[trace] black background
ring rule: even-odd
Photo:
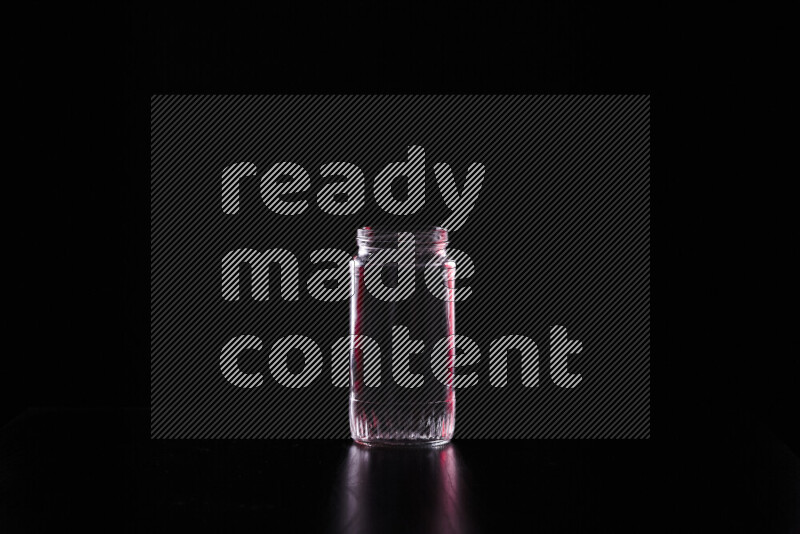
[[[6,247],[8,315],[2,384],[13,394],[3,405],[2,521],[9,531],[48,531],[70,524],[120,531],[223,530],[226,525],[285,531],[326,530],[336,489],[335,478],[349,445],[344,442],[152,442],[148,440],[148,103],[153,93],[651,93],[660,62],[649,14],[595,7],[504,11],[487,4],[434,13],[429,6],[402,5],[378,10],[375,4],[242,8],[80,8],[34,4],[8,11],[7,83],[14,95],[7,100]],[[742,72],[756,60],[729,32],[716,42],[713,53],[689,54],[669,94],[689,96],[698,109],[676,130],[674,151],[659,149],[656,161],[711,152],[715,162],[693,162],[653,176],[658,268],[656,278],[658,328],[656,421],[662,426],[650,441],[554,442],[467,441],[456,444],[469,476],[471,518],[480,530],[609,531],[653,528],[676,518],[682,530],[701,530],[700,526],[743,533],[797,530],[798,466],[788,356],[793,350],[780,328],[781,313],[766,299],[749,306],[744,300],[782,292],[780,275],[741,267],[786,259],[765,241],[782,221],[761,219],[761,198],[729,205],[728,190],[757,194],[759,188],[735,185],[752,157],[721,141],[717,131],[729,129],[730,137],[750,134],[734,111],[747,96]],[[697,70],[717,77],[710,88],[697,88]],[[779,197],[783,190],[767,179],[768,194]],[[406,508],[413,518],[431,510]],[[671,50],[683,36],[670,34]],[[764,172],[777,170],[767,161]]]

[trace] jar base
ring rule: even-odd
[[[407,403],[393,403],[361,401],[350,398],[350,426],[352,438],[357,442],[367,446],[379,445],[386,446],[435,446],[445,444],[452,438],[455,418],[455,401]]]
[[[370,441],[353,438],[354,442],[361,446],[368,447],[382,447],[391,448],[395,447],[402,448],[435,448],[442,447],[450,443],[450,439],[432,440],[381,440],[379,439]]]

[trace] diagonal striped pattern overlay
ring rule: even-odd
[[[345,260],[356,252],[356,228],[371,225],[404,228],[437,225],[449,227],[449,249],[458,266],[456,317],[457,360],[455,438],[650,438],[650,96],[578,96],[154,96],[151,100],[151,437],[159,438],[348,438],[349,271]],[[382,356],[369,381],[409,388],[435,378],[429,359],[433,346],[423,346],[425,316],[398,317],[387,340],[361,340],[364,349]],[[387,167],[404,164],[413,169],[420,181],[384,180]],[[393,374],[390,357],[393,345],[416,355]],[[413,292],[428,291],[425,279],[415,279]]]

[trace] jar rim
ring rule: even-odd
[[[365,226],[357,230],[357,240],[360,244],[379,243],[397,243],[399,233],[413,233],[416,243],[435,244],[446,244],[448,241],[448,233],[447,229],[436,226],[431,226],[412,228],[392,228],[381,226]]]

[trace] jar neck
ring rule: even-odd
[[[375,227],[364,227],[357,230],[357,242],[359,249],[359,255],[367,254],[382,250],[398,248],[401,244],[400,240],[401,236],[406,237],[401,245],[409,246],[412,242],[417,255],[431,255],[444,253],[448,243],[448,233],[446,229],[438,227],[430,227],[422,229],[404,230],[387,229]]]

